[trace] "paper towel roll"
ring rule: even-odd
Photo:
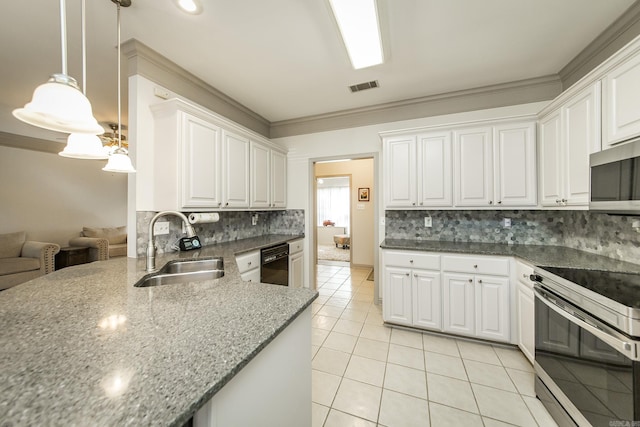
[[[190,224],[207,223],[219,222],[219,213],[191,213],[188,217]]]

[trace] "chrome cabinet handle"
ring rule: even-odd
[[[412,205],[415,206],[416,204],[417,203],[413,202]]]
[[[253,262],[248,262],[248,266],[250,266],[252,263]]]
[[[528,278],[528,275],[525,273],[524,274],[523,272],[522,277],[526,279]]]
[[[502,204],[502,201],[498,201],[498,204]]]
[[[482,279],[480,279],[479,278],[478,283],[482,284]]]
[[[415,261],[412,259],[408,262],[412,263]]]
[[[476,270],[478,267],[478,265],[476,264],[473,266]]]
[[[473,282],[473,279],[468,279],[468,282],[471,283]]]
[[[414,277],[417,278],[418,277],[417,273],[414,273]]]
[[[489,204],[492,205],[493,203],[493,201],[489,201]]]
[[[561,203],[561,200],[560,199],[556,199],[556,203],[559,204]]]
[[[408,278],[410,275],[409,273],[405,273]]]
[[[227,202],[226,201],[225,206],[228,206],[230,204]]]

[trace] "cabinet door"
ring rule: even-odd
[[[509,281],[507,278],[487,276],[476,276],[475,281],[476,323],[476,335],[480,338],[508,342],[510,339],[510,318],[509,295]]]
[[[640,104],[638,100],[640,96],[640,56],[635,55],[607,74],[603,80],[603,112],[603,148],[607,148],[619,142],[640,134]]]
[[[566,147],[564,166],[565,172],[566,204],[573,206],[587,206],[589,202],[590,177],[589,160],[589,155],[594,152],[600,151],[601,146],[600,123],[600,81],[593,86],[584,90],[571,99],[563,108],[563,128]]]
[[[561,201],[565,197],[563,189],[563,177],[561,164],[564,160],[564,154],[562,141],[561,124],[561,115],[560,110],[556,110],[539,121],[539,127],[540,170],[540,188],[541,204],[544,206],[559,206]]]
[[[221,198],[220,141],[220,129],[205,121],[187,114],[182,114],[182,164],[181,173],[182,177],[181,204],[183,208],[218,208],[221,202]]]
[[[286,155],[277,151],[271,150],[271,207],[280,208],[285,208],[287,203],[287,187],[287,159]]]
[[[270,149],[251,140],[250,147],[251,165],[250,169],[251,173],[251,198],[250,207],[255,208],[265,208],[270,206],[269,188],[270,178]]]
[[[442,303],[441,294],[441,274],[437,272],[413,270],[413,325],[437,330],[441,330],[442,325],[441,316],[441,307]]]
[[[407,207],[416,206],[417,175],[416,174],[416,139],[412,136],[392,138],[385,140],[385,161],[386,205],[388,207]]]
[[[383,287],[383,317],[385,321],[405,325],[412,325],[412,290],[410,270],[390,267],[385,267]]]
[[[249,207],[249,188],[250,144],[249,140],[241,136],[226,131],[223,133],[224,169],[224,200],[223,207],[234,208],[244,208]]]
[[[289,257],[289,286],[293,288],[300,288],[304,287],[304,265],[303,252],[299,252]]]
[[[496,166],[495,170],[495,202],[500,206],[535,206],[537,201],[535,133],[535,123],[520,123],[515,124],[496,126],[494,130],[494,150]]]
[[[475,311],[473,275],[451,274],[444,274],[443,293],[443,331],[464,335],[475,335],[475,329],[474,318]]]
[[[417,201],[419,205],[428,207],[435,206],[453,206],[452,189],[452,180],[451,139],[450,132],[437,132],[426,134],[418,135],[417,140],[417,170],[418,178]]]
[[[455,205],[460,206],[487,207],[493,205],[493,172],[492,149],[492,127],[476,128],[454,131],[456,178]]]

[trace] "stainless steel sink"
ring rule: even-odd
[[[143,287],[192,282],[197,281],[217,279],[224,276],[224,266],[222,258],[212,258],[212,259],[177,261],[168,262],[163,268],[156,272],[146,276],[139,280],[134,286],[137,287]]]

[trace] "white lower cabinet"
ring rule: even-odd
[[[384,270],[383,281],[383,318],[386,322],[503,342],[511,342],[511,316],[510,301],[509,258],[457,255],[443,255],[421,252],[403,252],[384,250],[383,255]]]
[[[238,268],[240,274],[243,281],[258,283],[260,282],[260,252],[261,251],[258,250],[236,255],[236,261]]]
[[[529,278],[533,271],[533,267],[516,260],[516,274],[518,281],[517,285],[516,298],[518,343],[519,348],[532,364],[534,363],[535,345],[535,320],[534,293],[532,283]]]
[[[289,276],[288,281],[290,287],[299,288],[306,287],[304,279],[305,278],[304,271],[304,239],[300,239],[289,243]]]

